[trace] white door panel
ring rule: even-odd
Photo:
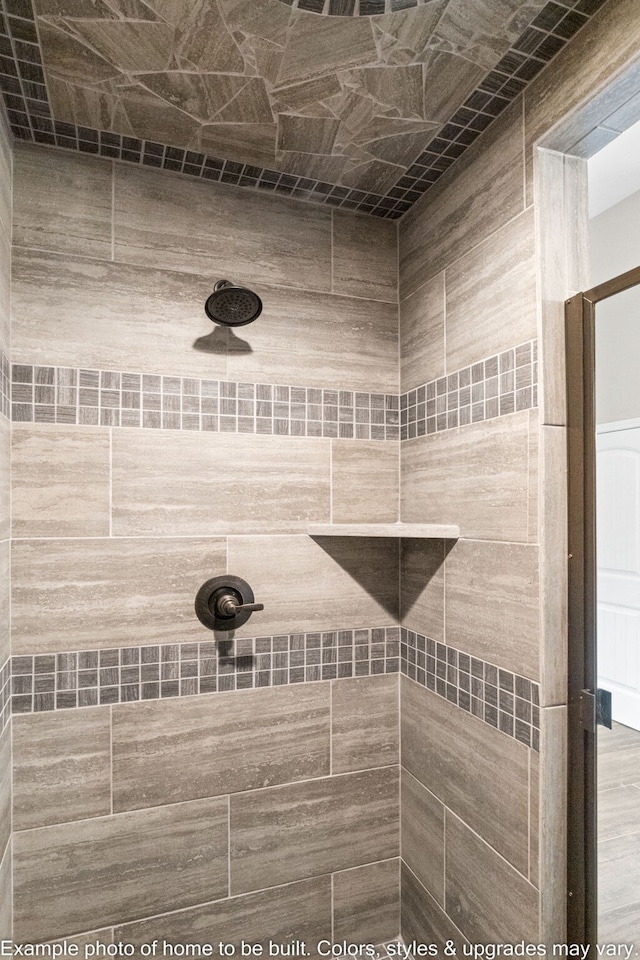
[[[607,424],[598,428],[597,445],[597,464],[598,652],[598,686],[612,691],[612,711],[614,720],[640,730],[640,422],[627,422],[619,424]]]

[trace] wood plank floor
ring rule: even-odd
[[[614,723],[612,731],[598,726],[598,939],[600,943],[640,943],[640,732]]]

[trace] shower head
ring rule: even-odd
[[[205,311],[210,320],[216,323],[227,326],[243,326],[257,319],[262,310],[262,301],[255,293],[248,289],[234,284],[227,280],[220,280],[215,285],[213,293],[208,297],[205,306]]]

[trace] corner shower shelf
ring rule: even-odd
[[[394,537],[407,538],[436,539],[458,539],[460,535],[460,529],[457,525],[443,524],[420,524],[396,522],[397,523],[359,523],[311,524],[307,525],[307,534],[311,536],[382,537],[390,538]]]

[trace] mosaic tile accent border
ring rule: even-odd
[[[4,730],[9,721],[11,714],[11,661],[9,657],[0,669],[0,733]]]
[[[12,364],[11,417],[14,422],[56,423],[257,434],[375,440],[405,440],[494,418],[537,406],[537,340],[532,340],[400,395],[371,393],[296,386],[244,383],[78,368]],[[2,393],[3,410],[9,407],[8,396]]]
[[[279,0],[283,3],[293,8],[327,16],[377,16],[387,13],[423,5],[431,0]]]
[[[399,436],[399,396],[279,385],[245,383],[83,369],[13,364],[12,417],[15,422],[60,423],[168,429],[178,429],[317,437],[350,438],[369,440],[397,440]]]
[[[537,340],[533,340],[476,363],[403,394],[400,399],[401,439],[405,440],[469,424],[492,419],[518,411],[536,407],[538,403],[537,392],[538,375],[537,352]]]
[[[10,420],[11,418],[11,366],[8,357],[0,349],[0,415]]]
[[[228,641],[171,644],[13,657],[11,661],[11,708],[13,713],[28,713],[155,699],[393,673],[398,673],[400,664],[400,627],[384,627],[261,637]]]
[[[540,724],[539,685],[535,682],[417,633],[402,628],[400,645],[401,673],[516,740],[539,751],[540,745]]]
[[[31,0],[0,0],[0,89],[4,95],[10,124],[15,138],[70,149],[142,165],[177,171],[190,176],[228,183],[353,210],[383,218],[398,219],[419,199],[603,5],[606,0],[551,0],[439,132],[385,196],[214,157],[168,145],[56,121],[51,114]],[[296,0],[300,8],[330,15],[379,16],[383,0],[303,0]],[[416,5],[420,0],[384,0],[393,10]]]

